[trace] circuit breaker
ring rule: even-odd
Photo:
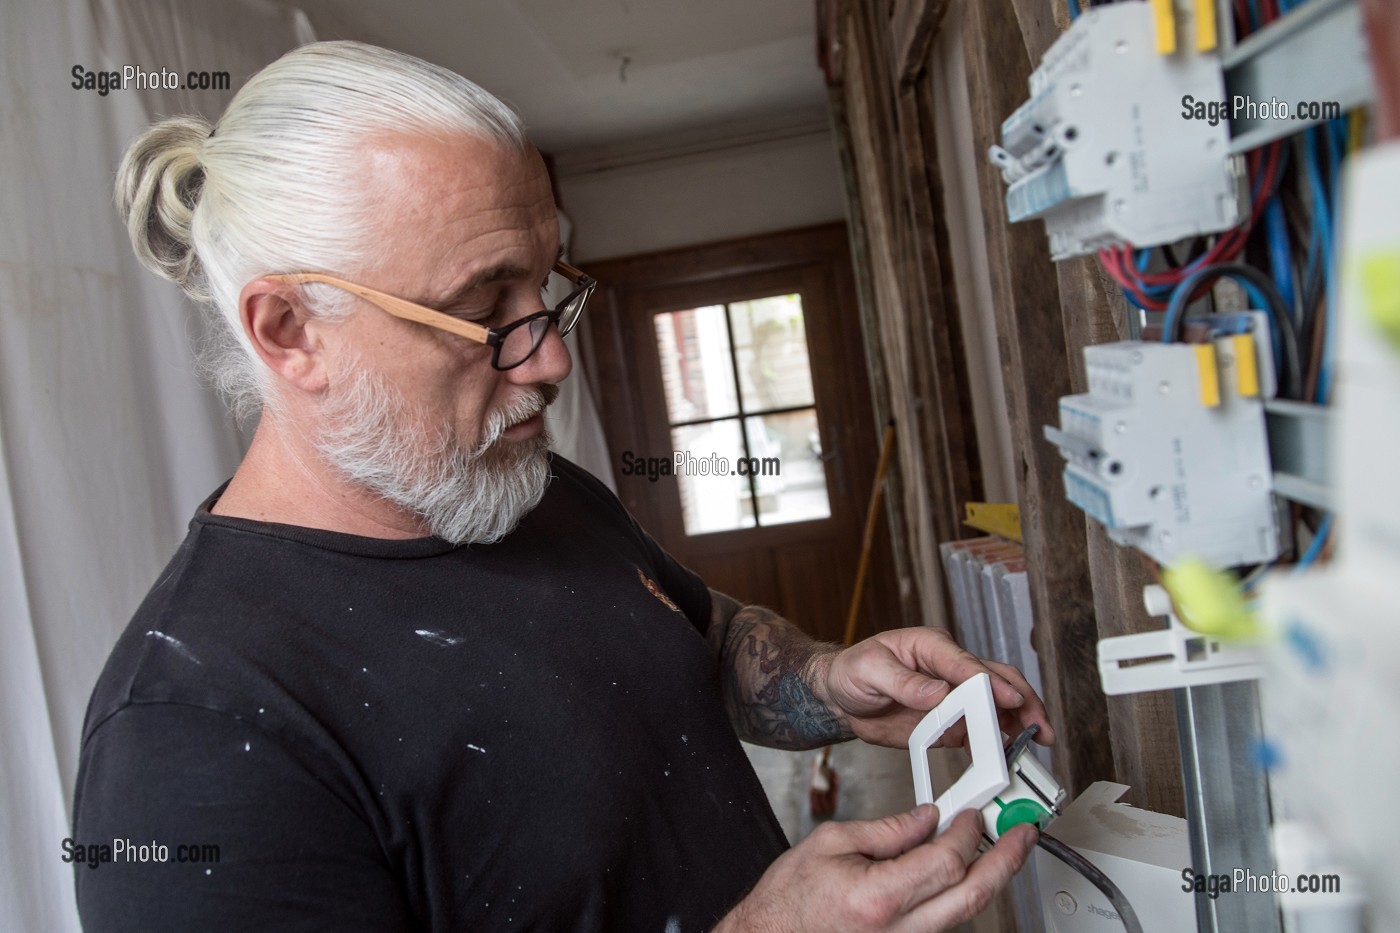
[[[1085,348],[1089,392],[1060,399],[1060,427],[1045,427],[1045,435],[1067,458],[1064,481],[1067,498],[1105,526],[1114,542],[1135,547],[1165,566],[1189,554],[1217,566],[1227,567],[1268,562],[1280,552],[1280,524],[1272,483],[1263,401],[1275,393],[1275,380],[1265,316],[1258,312],[1218,317],[1240,333],[1220,332],[1201,343],[1120,342]]]
[[[1239,224],[1247,211],[1247,186],[1241,161],[1229,154],[1229,127],[1221,112],[1227,95],[1219,56],[1182,50],[1169,55],[1155,54],[1153,13],[1145,1],[1089,7],[1053,45],[1029,80],[1031,98],[1002,123],[1002,143],[989,152],[1009,186],[1006,201],[1010,221],[1044,218],[1054,260],[1124,244],[1147,247],[1225,230]]]

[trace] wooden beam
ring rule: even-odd
[[[891,24],[894,52],[895,73],[901,86],[914,83],[925,69],[933,43],[951,0],[894,0]]]
[[[1009,225],[1005,219],[1003,180],[989,163],[980,163],[979,178],[1003,377],[1020,464],[1018,484],[1035,622],[1035,645],[1040,658],[1047,703],[1060,738],[1054,750],[1054,770],[1073,795],[1093,782],[1115,776],[1108,742],[1108,714],[1096,667],[1097,630],[1083,515],[1063,497],[1061,456],[1042,438],[1041,427],[1057,420],[1058,398],[1072,390],[1056,270],[1048,257],[1043,231],[1036,225]],[[976,152],[984,152],[999,139],[1000,122],[1025,99],[1031,64],[1011,0],[980,0],[965,5],[965,46]]]
[[[925,410],[936,403],[922,384],[931,370],[909,333],[910,274],[905,243],[907,222],[903,208],[905,181],[897,166],[897,135],[887,63],[890,43],[887,20],[882,20],[877,4],[868,2],[852,4],[844,46],[846,109],[850,122],[850,139],[861,208],[868,237],[871,280],[876,309],[874,329],[865,336],[879,348],[887,375],[891,412],[899,422],[896,462],[902,481],[903,500],[898,503],[907,521],[910,577],[903,581],[917,593],[921,622],[946,626],[950,617],[938,551],[937,517],[951,512],[938,485],[928,483],[927,438],[929,427]]]
[[[1170,692],[1156,692],[1108,698],[1109,736],[1117,779],[1131,787],[1126,799],[1139,806],[1159,812],[1184,815],[1184,796],[1174,703]],[[1082,352],[1085,346],[1126,338],[1125,317],[1128,308],[1120,290],[1108,278],[1094,257],[1082,257],[1055,264],[1072,391],[1087,391]],[[1115,545],[1099,523],[1088,521],[1087,559],[1099,639],[1161,628],[1161,621],[1150,618],[1143,607],[1142,588],[1153,580],[1145,562],[1136,551]],[[1065,15],[1062,6],[1037,0],[1012,0],[1016,19],[1030,62],[1038,62],[1066,25],[1054,17]],[[1028,224],[1038,235],[1040,224]]]
[[[828,92],[830,110],[850,219],[848,229],[859,316],[871,388],[875,424],[885,424],[893,415],[889,378],[878,339],[879,328],[876,296],[871,270],[871,251],[866,223],[866,213],[861,197],[856,159],[851,143],[852,135],[844,87],[831,87]],[[903,506],[905,499],[902,476],[896,458],[887,476],[883,506],[888,524],[893,563],[898,586],[902,624],[908,626],[924,624],[910,565],[909,531]]]
[[[958,297],[952,278],[942,187],[931,120],[924,120],[923,96],[918,85],[902,85],[898,91],[898,125],[906,187],[912,265],[911,284],[918,284],[922,301],[911,309],[911,337],[917,346],[925,347],[933,406],[926,413],[936,445],[929,459],[929,479],[947,490],[935,498],[947,512],[934,519],[940,542],[967,536],[972,531],[963,525],[963,503],[982,500],[980,454],[976,437]]]
[[[932,337],[943,371],[949,373],[944,407],[949,449],[955,453],[950,460],[950,481],[959,509],[959,522],[965,517],[965,503],[985,499],[979,442],[977,436],[964,330],[962,306],[953,272],[953,252],[948,224],[942,168],[940,164],[930,84],[922,80],[915,88],[915,96],[912,107],[923,143],[924,181],[931,226],[934,253],[939,259],[935,275],[939,284],[939,297],[944,309],[941,320],[930,324],[938,330]],[[975,534],[974,530],[964,524],[961,528],[965,535]]]

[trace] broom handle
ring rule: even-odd
[[[845,631],[844,643],[847,647],[853,644],[861,599],[871,553],[873,549],[874,537],[883,490],[883,485],[887,472],[894,439],[895,423],[892,417],[885,428],[879,460],[869,503],[854,589]]]

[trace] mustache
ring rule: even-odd
[[[508,428],[528,420],[544,412],[546,408],[557,400],[560,390],[556,384],[541,383],[526,390],[509,404],[491,413],[487,420],[481,440],[477,447],[479,453],[494,445]]]

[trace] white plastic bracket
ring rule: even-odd
[[[1098,644],[1098,662],[1103,691],[1108,696],[1258,679],[1264,674],[1262,653],[1255,647],[1223,642],[1217,637],[1200,633],[1185,626],[1171,611],[1170,599],[1161,587],[1153,585],[1144,588],[1144,602],[1151,616],[1166,616],[1169,625],[1161,630],[1103,639]]]
[[[968,809],[982,809],[1010,784],[1010,780],[989,675],[983,673],[974,676],[957,687],[936,707],[928,713],[910,735],[909,746],[917,804],[934,803],[938,809],[939,818],[938,833],[943,832],[959,812]],[[930,774],[927,752],[958,720],[965,720],[972,763],[959,779],[935,800]]]

